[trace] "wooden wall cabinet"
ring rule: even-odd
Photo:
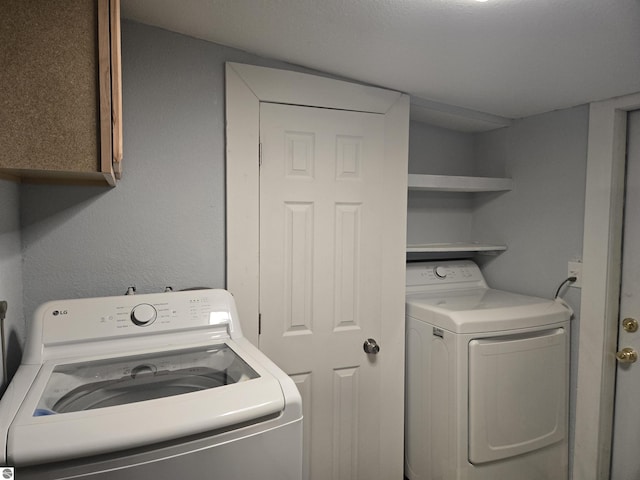
[[[2,0],[2,11],[0,15],[0,145],[0,173],[3,177],[35,181],[74,183],[94,183],[114,186],[121,173],[122,149],[122,115],[120,36],[120,0]]]

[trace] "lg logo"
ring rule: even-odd
[[[66,310],[55,310],[51,313],[55,316],[61,315],[65,315],[69,312]]]

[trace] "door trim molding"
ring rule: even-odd
[[[610,469],[616,362],[613,353],[616,349],[617,339],[622,244],[627,112],[640,108],[640,93],[590,104],[583,248],[583,282],[580,312],[575,438],[573,461],[573,478],[583,480],[608,480]]]

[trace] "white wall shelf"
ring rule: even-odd
[[[491,192],[508,191],[513,188],[513,180],[508,178],[477,177],[463,176],[428,175],[422,174],[408,174],[408,186],[409,190],[419,190],[449,192]]]
[[[477,253],[496,254],[507,249],[507,245],[502,245],[478,243],[469,243],[455,242],[453,243],[414,244],[412,244],[407,246],[407,253],[462,253],[466,252],[471,253]]]
[[[513,189],[513,180],[509,178],[504,178],[415,174],[408,174],[408,185],[409,191],[455,192],[466,194],[485,192],[505,192]],[[496,255],[508,249],[506,245],[482,243],[470,241],[434,243],[408,244],[407,249],[408,258],[419,259],[469,258],[479,254],[488,255]],[[452,209],[456,209],[455,205],[460,205],[454,202]],[[429,232],[425,232],[429,236]]]

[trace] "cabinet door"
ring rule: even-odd
[[[0,41],[3,47],[0,57],[0,106],[0,146],[0,171],[18,176],[60,178],[113,183],[112,154],[110,2],[106,0],[4,0],[0,22]],[[100,39],[105,39],[107,50],[99,52]],[[109,78],[105,85],[101,85],[100,78]],[[108,134],[101,133],[101,121]],[[107,112],[101,115],[101,108]]]
[[[474,340],[469,343],[469,462],[477,464],[502,459],[532,451],[562,440],[566,436],[568,384],[567,332],[562,327],[527,336],[507,336]]]

